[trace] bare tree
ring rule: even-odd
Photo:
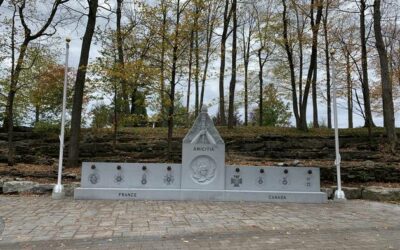
[[[312,33],[312,45],[311,50],[310,61],[304,93],[303,98],[298,107],[297,101],[297,97],[296,84],[293,51],[292,43],[289,38],[288,28],[289,22],[287,11],[286,1],[282,0],[283,6],[283,34],[285,49],[289,65],[291,86],[293,111],[296,121],[296,128],[306,131],[308,129],[307,126],[306,116],[307,106],[308,97],[310,89],[316,83],[316,79],[317,75],[315,71],[316,70],[317,58],[318,33],[321,20],[322,16],[323,4],[323,0],[311,0],[310,11],[310,22]],[[314,9],[317,8],[317,13],[314,19]],[[317,111],[314,107],[314,112],[318,112]]]
[[[348,128],[353,128],[353,99],[352,88],[353,90],[351,75],[351,70],[350,55],[350,51],[346,48],[344,52],[346,60],[346,74],[347,92],[347,96],[348,116]]]
[[[123,110],[125,114],[129,114],[130,113],[129,106],[128,88],[128,84],[126,80],[124,72],[125,64],[123,45],[123,36],[121,28],[122,10],[123,0],[117,0],[116,18],[116,39],[117,43],[118,59],[117,57],[118,62],[118,66],[121,72],[122,72],[121,77],[119,77],[120,82],[122,91],[123,105]]]
[[[331,0],[327,0],[326,2],[325,11],[322,19],[323,24],[324,36],[325,46],[324,50],[325,54],[326,74],[326,87],[327,107],[327,122],[328,128],[332,128],[331,109],[331,102],[330,77],[330,59],[329,48],[328,27],[328,17],[330,6]]]
[[[367,46],[366,27],[365,16],[365,12],[367,8],[366,0],[360,0],[360,29],[361,49],[362,73],[363,77],[362,78],[362,88],[364,103],[365,122],[364,127],[369,127],[367,128],[375,127],[372,117],[370,97],[369,88],[368,71]]]
[[[326,82],[326,101],[327,111],[326,109],[328,124],[328,128],[332,128],[332,120],[331,89],[331,74],[330,70],[331,70],[330,64],[329,47],[328,23],[328,18],[330,7],[332,0],[327,0],[326,2],[325,9],[325,13],[322,18],[324,33],[325,46],[324,50],[325,54],[325,60]]]
[[[225,4],[223,18],[223,29],[221,38],[220,55],[221,60],[220,61],[219,87],[219,121],[220,125],[226,125],[225,109],[224,84],[225,68],[225,64],[226,42],[228,37],[228,33],[229,25],[232,13],[232,7],[230,7],[230,0],[225,0]]]
[[[237,0],[232,0],[232,5],[233,25],[232,34],[233,32],[232,41],[232,70],[231,79],[229,87],[229,98],[228,117],[228,128],[233,128],[234,124],[234,100],[236,81],[236,75],[237,67],[236,69],[237,51]]]
[[[304,39],[305,41],[304,35],[307,17],[308,16],[303,13],[303,9],[298,7],[299,3],[297,2],[299,1],[291,0],[291,5],[293,8],[295,12],[296,18],[296,29],[298,45],[298,65],[299,63],[298,85],[299,99],[298,97],[299,106],[301,106],[303,98],[303,78],[304,56]]]
[[[270,45],[270,47],[268,43],[270,38],[269,36],[270,30],[270,20],[272,16],[272,1],[267,1],[267,4],[264,10],[265,12],[261,12],[261,8],[257,5],[253,5],[255,16],[257,40],[258,48],[256,49],[256,53],[258,61],[258,73],[259,89],[258,93],[259,101],[259,126],[262,126],[263,122],[263,116],[264,112],[263,109],[264,81],[264,68],[267,61],[272,54],[274,50],[274,45]]]
[[[190,38],[189,55],[189,59],[188,66],[189,70],[188,75],[188,79],[187,98],[186,108],[187,116],[187,126],[189,126],[189,120],[190,112],[189,114],[190,104],[191,87],[192,73],[192,65],[193,61],[192,57],[193,57],[194,36],[194,32],[193,27],[190,32]]]
[[[194,23],[193,27],[195,32],[195,49],[194,47],[195,53],[195,83],[195,115],[197,118],[198,112],[199,114],[200,98],[200,91],[199,93],[200,83],[200,53],[199,28],[200,30],[199,24],[199,20],[201,9],[199,0],[195,0],[195,10]]]
[[[188,0],[181,5],[180,0],[177,0],[175,4],[176,4],[176,8],[175,25],[172,43],[172,61],[170,87],[169,98],[168,117],[167,122],[168,120],[168,152],[172,152],[172,139],[174,123],[174,119],[175,91],[177,82],[176,78],[178,67],[178,60],[180,55],[182,55],[179,50],[180,44],[181,29],[180,25],[181,21],[181,15],[191,0]]]
[[[293,53],[293,49],[289,40],[288,31],[288,12],[287,7],[286,0],[282,0],[283,8],[282,20],[283,24],[283,31],[284,45],[287,56],[289,66],[290,76],[292,99],[293,112],[295,117],[296,123],[296,127],[300,129],[300,119],[298,103],[296,88],[296,81],[294,63]]]
[[[312,46],[310,58],[310,62],[307,77],[306,83],[304,91],[304,97],[301,104],[300,109],[300,129],[306,131],[307,129],[306,113],[309,90],[311,86],[313,80],[312,79],[315,72],[314,72],[317,65],[317,56],[318,34],[319,28],[322,16],[322,12],[323,8],[322,0],[311,0],[310,13],[311,20],[312,38]],[[317,15],[314,21],[314,11],[315,5],[317,8]],[[318,112],[314,108],[314,113]],[[314,80],[316,78],[316,74],[315,76]]]
[[[218,2],[211,1],[208,6],[207,16],[206,33],[206,48],[205,63],[203,71],[202,79],[202,83],[200,97],[200,109],[201,109],[203,105],[205,88],[205,84],[207,77],[208,68],[209,66],[210,56],[212,53],[212,41],[215,25],[217,21],[217,13],[220,7],[220,3]]]
[[[77,166],[79,159],[79,141],[81,125],[81,118],[84,89],[89,55],[92,40],[96,24],[96,15],[98,8],[98,0],[87,0],[89,7],[88,19],[84,36],[83,37],[80,57],[79,66],[77,73],[74,90],[72,113],[71,114],[71,134],[69,144],[68,158],[67,165],[70,166]]]
[[[254,30],[255,16],[254,18],[255,12],[253,6],[250,8],[245,8],[242,15],[243,21],[241,32],[242,38],[242,48],[244,68],[244,125],[247,126],[248,124],[248,103],[249,105],[248,96],[248,75],[249,67],[251,52],[251,43],[253,36]]]
[[[50,14],[42,25],[35,24],[35,27],[39,27],[37,32],[33,33],[33,28],[28,25],[29,18],[25,19],[26,0],[15,2],[13,1],[14,9],[12,35],[12,56],[14,59],[15,47],[15,15],[18,11],[20,21],[23,29],[24,38],[19,48],[19,55],[15,65],[15,60],[13,59],[11,78],[7,99],[5,119],[8,132],[8,165],[14,165],[14,148],[13,137],[14,105],[15,97],[18,87],[19,78],[22,70],[25,57],[29,44],[33,41],[44,36],[52,36],[56,31],[56,26],[60,21],[53,23],[54,18],[60,5],[62,5],[70,0],[55,0],[51,7]],[[49,27],[53,29],[50,33],[46,33]]]
[[[160,109],[161,119],[164,124],[166,111],[165,102],[166,104],[165,95],[166,91],[165,86],[165,64],[166,50],[167,50],[166,46],[167,40],[167,24],[168,4],[167,6],[166,0],[161,0],[162,21],[161,30],[161,45],[160,72]]]
[[[390,75],[389,70],[389,65],[386,47],[382,36],[381,21],[381,12],[380,8],[381,2],[380,0],[374,0],[374,10],[373,14],[374,24],[374,29],[376,45],[377,50],[379,55],[379,59],[381,72],[382,100],[383,104],[384,126],[391,148],[392,152],[395,152],[396,141],[397,139],[395,127],[394,107],[393,102],[392,88],[392,84]]]

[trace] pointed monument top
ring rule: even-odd
[[[212,120],[208,114],[207,107],[203,106],[200,113],[196,119],[192,127],[187,134],[183,140],[183,143],[198,144],[225,144],[219,133],[215,127]]]

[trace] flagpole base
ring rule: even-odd
[[[63,199],[65,196],[65,190],[63,185],[59,184],[58,184],[54,186],[52,193],[52,199]]]
[[[334,201],[346,201],[345,192],[344,194],[343,190],[336,190],[334,194]]]

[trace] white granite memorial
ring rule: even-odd
[[[75,189],[75,199],[107,199],[130,200],[196,200],[282,202],[317,203],[322,203],[327,201],[326,193],[320,191],[320,173],[318,168],[300,167],[232,166],[225,166],[225,144],[214,125],[206,110],[204,108],[183,141],[182,150],[182,164],[174,164],[154,163],[150,164],[134,163],[104,163],[86,162],[82,163],[81,187]]]
[[[182,179],[181,181],[183,189],[220,190],[224,190],[225,174],[225,146],[224,142],[220,136],[207,112],[204,108],[195,121],[193,126],[183,140],[182,149],[182,175]]]

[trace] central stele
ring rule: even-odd
[[[182,189],[191,189],[224,190],[225,171],[225,145],[223,140],[219,134],[207,112],[207,108],[203,108],[200,114],[196,119],[193,126],[183,140],[182,149]]]

